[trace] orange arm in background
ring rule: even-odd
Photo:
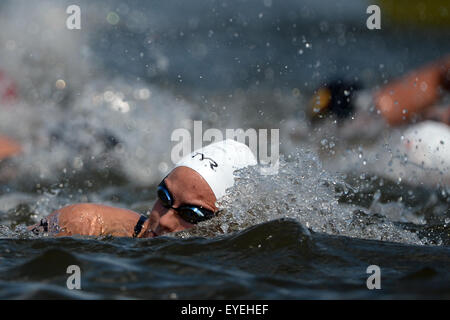
[[[375,104],[380,113],[389,124],[393,126],[407,123],[415,116],[420,115],[423,111],[437,102],[440,97],[440,90],[450,88],[450,55],[442,59],[412,72],[401,78],[390,83],[378,90],[375,94]]]
[[[441,122],[446,124],[450,126],[450,105],[444,108],[442,107],[433,107],[426,110],[423,114],[423,118],[426,120],[431,120]]]
[[[3,136],[0,136],[0,160],[17,155],[18,154],[22,151],[21,147],[18,143],[11,139]]]

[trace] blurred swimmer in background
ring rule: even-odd
[[[226,189],[234,185],[235,179],[234,171],[239,169],[258,164],[251,150],[244,144],[231,140],[225,140],[211,144],[184,157],[176,164],[174,169],[163,179],[157,188],[157,199],[148,217],[129,210],[91,203],[76,204],[64,207],[52,213],[46,218],[41,220],[39,224],[29,227],[30,230],[36,234],[44,233],[55,236],[99,236],[108,235],[122,237],[133,237],[144,238],[153,237],[190,228],[200,222],[213,218],[217,213],[216,200],[225,195]]]
[[[445,123],[450,125],[450,106],[437,106],[438,101],[442,98],[444,90],[450,90],[450,55],[411,72],[400,78],[390,81],[378,90],[363,90],[358,84],[340,80],[334,80],[318,88],[311,100],[309,113],[313,122],[331,116],[342,122],[347,119],[355,120],[363,127],[376,120],[380,120],[391,126],[396,126],[414,123],[423,120],[432,120]]]
[[[450,105],[440,102],[445,96],[445,92],[450,90],[450,55],[439,60],[412,71],[401,78],[392,80],[377,90],[363,90],[358,84],[339,80],[332,81],[319,88],[311,100],[310,109],[310,114],[313,125],[318,123],[320,119],[330,118],[336,120],[340,128],[341,138],[375,138],[387,127],[402,127],[402,140],[398,143],[412,162],[422,167],[437,170],[445,176],[450,177]]]

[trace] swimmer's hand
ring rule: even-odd
[[[399,79],[390,82],[378,90],[375,94],[375,104],[380,113],[390,125],[396,125],[405,124],[429,108],[436,104],[441,97],[442,89],[444,88],[450,90],[450,54],[438,61],[411,72]]]
[[[87,203],[81,203],[64,207],[52,213],[47,219],[55,222],[53,227],[49,225],[49,234],[53,233],[57,236],[72,236],[76,235],[87,236],[100,236],[109,235],[119,237],[133,237],[134,232],[134,228],[140,217],[140,214],[130,210],[102,205]],[[141,237],[145,232],[145,228],[142,228],[142,230],[137,237]]]

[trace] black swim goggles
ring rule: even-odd
[[[214,212],[210,210],[198,206],[190,205],[184,205],[177,208],[173,207],[174,198],[168,189],[163,178],[157,189],[157,195],[161,202],[164,207],[175,210],[182,219],[192,224],[196,224],[202,221],[210,219],[214,216]]]

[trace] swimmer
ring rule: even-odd
[[[413,71],[401,78],[392,81],[378,90],[362,90],[357,84],[339,80],[327,84],[318,89],[311,101],[310,115],[313,120],[323,118],[329,113],[340,120],[352,118],[360,122],[362,128],[374,118],[371,111],[375,111],[382,117],[378,117],[390,126],[402,125],[421,120],[432,120],[442,122],[450,125],[450,106],[441,107],[435,106],[445,89],[450,91],[450,55],[435,62]]]
[[[226,189],[232,186],[235,180],[234,171],[256,164],[256,159],[251,150],[244,144],[231,140],[216,142],[194,152],[180,160],[175,167],[161,182],[157,188],[157,194],[158,198],[153,207],[148,218],[133,211],[104,205],[87,203],[71,205],[55,211],[36,225],[28,228],[36,234],[42,232],[57,236],[97,236],[108,235],[122,237],[128,237],[147,238],[184,230],[193,227],[198,223],[214,217],[217,213],[216,200],[225,195]]]

